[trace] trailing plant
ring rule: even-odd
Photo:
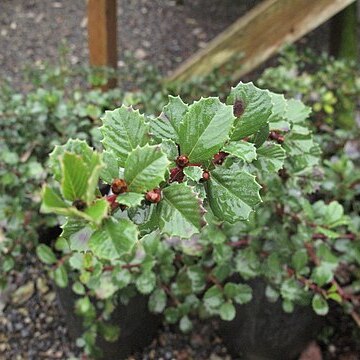
[[[42,212],[65,216],[62,233],[54,245],[60,256],[44,243],[37,248],[39,258],[50,267],[50,273],[59,287],[70,286],[79,297],[76,303],[76,312],[84,317],[85,333],[80,343],[89,353],[95,349],[96,334],[100,331],[107,340],[115,340],[120,330],[107,322],[117,303],[127,303],[136,292],[148,296],[149,310],[163,315],[168,323],[178,323],[183,332],[191,331],[194,317],[204,318],[217,315],[223,320],[234,320],[237,306],[251,301],[252,291],[247,280],[260,276],[268,280],[267,294],[270,302],[282,297],[284,311],[292,311],[295,304],[311,304],[317,314],[324,315],[328,312],[328,301],[336,300],[356,317],[357,289],[349,278],[358,267],[358,228],[351,223],[338,202],[313,201],[309,195],[318,187],[324,175],[319,166],[320,151],[306,122],[310,110],[299,101],[286,99],[281,95],[257,88],[251,83],[241,83],[232,89],[224,104],[217,98],[202,98],[189,105],[177,97],[171,97],[159,117],[148,117],[126,106],[105,113],[101,127],[103,151],[94,150],[81,140],[69,140],[65,145],[56,146],[50,157],[49,165],[55,181],[43,188]],[[348,278],[339,277],[337,272],[345,262]]]

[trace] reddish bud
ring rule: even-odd
[[[237,116],[237,118],[242,116],[245,110],[244,104],[242,100],[235,100],[233,107],[233,113],[236,118]]]
[[[86,202],[82,201],[84,200],[76,199],[78,200],[73,200],[75,201],[71,204],[78,210],[81,211],[85,210],[85,209],[87,206]]]
[[[115,194],[119,194],[124,193],[128,191],[128,188],[126,183],[125,180],[121,179],[115,179],[112,183],[111,188],[113,193]]]
[[[185,176],[185,175],[182,168],[178,167],[177,167],[170,170],[170,175],[169,182],[173,182],[177,181],[178,182],[182,182]]]
[[[221,151],[220,152],[214,155],[213,160],[213,164],[217,165],[221,165],[224,161],[225,159],[229,154],[225,152]]]
[[[176,162],[177,166],[182,168],[183,167],[187,166],[189,162],[189,160],[187,156],[185,155],[181,155],[177,157]]]
[[[152,190],[147,192],[145,196],[146,200],[152,203],[159,203],[161,199],[161,190],[158,188]]]
[[[111,208],[111,210],[115,210],[119,205],[119,203],[115,200],[117,199],[117,195],[115,194],[111,195],[110,195],[106,197],[106,199],[109,203]]]
[[[276,141],[280,144],[281,144],[285,141],[285,137],[277,132],[275,131],[271,131],[269,134],[269,138]]]
[[[204,171],[203,172],[201,181],[208,181],[210,179],[210,175],[209,171],[206,170]]]

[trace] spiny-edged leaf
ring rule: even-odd
[[[203,172],[202,168],[201,168],[197,166],[189,166],[184,168],[184,173],[188,179],[197,182],[202,178]]]
[[[319,294],[315,294],[312,300],[312,306],[315,313],[321,316],[323,316],[327,314],[329,310],[329,306],[325,298],[323,297]]]
[[[103,219],[108,216],[109,202],[105,199],[98,199],[94,201],[94,203],[87,207],[84,211],[84,213],[85,213],[92,218],[94,223],[98,225],[100,225]]]
[[[267,123],[271,114],[272,106],[271,98],[268,91],[259,89],[252,83],[244,83],[240,82],[234,89],[233,87],[225,103],[234,105],[234,112],[237,117],[234,124],[235,128],[231,136],[231,140],[239,140],[256,133],[259,130]],[[236,111],[239,106],[242,111]]]
[[[86,165],[80,156],[71,153],[65,152],[61,159],[62,174],[62,178],[61,187],[62,193],[65,199],[72,201],[79,199],[84,199],[87,189],[88,173]]]
[[[220,102],[218,98],[203,98],[189,106],[188,112],[185,115],[179,131],[179,141],[181,153],[188,156],[191,162],[202,162],[211,159],[214,154],[217,153],[228,138],[235,118],[232,113],[232,108]]]
[[[83,140],[74,139],[70,139],[66,144],[62,145],[57,145],[51,153],[49,157],[49,164],[55,179],[60,182],[61,178],[61,171],[60,158],[67,152],[78,155],[83,159],[86,164],[90,163],[94,153],[93,149]]]
[[[172,236],[178,236],[184,238],[189,238],[194,234],[199,232],[204,223],[203,216],[204,210],[201,205],[200,201],[190,187],[189,187],[184,184],[173,184],[163,190],[163,197],[158,206],[160,225],[162,231]]]
[[[163,151],[167,156],[170,162],[175,162],[175,161],[179,154],[178,153],[178,147],[174,141],[169,139],[164,139],[161,143],[161,148]]]
[[[39,259],[44,263],[49,265],[54,264],[57,260],[55,255],[50,247],[44,244],[39,244],[36,249],[36,253]]]
[[[60,215],[64,215],[66,216],[70,214],[69,207],[71,206],[65,202],[61,197],[61,196],[55,189],[51,188],[47,185],[46,185],[43,190],[42,199],[41,212],[46,213],[55,213]]]
[[[290,129],[290,123],[286,120],[287,115],[288,107],[287,101],[283,95],[270,92],[270,96],[273,104],[272,108],[272,112],[269,118],[269,122],[270,130],[274,130],[289,131]]]
[[[286,116],[289,121],[294,124],[303,123],[308,117],[311,112],[311,108],[303,104],[300,100],[291,99],[287,101],[287,107]]]
[[[179,136],[178,136],[180,124],[184,116],[188,109],[188,105],[184,104],[179,96],[177,97],[169,96],[169,100],[168,105],[164,106],[163,111],[158,118],[154,119],[150,122],[151,131],[154,136],[159,139],[170,139],[177,143],[179,140]]]
[[[247,220],[254,206],[258,204],[261,200],[259,193],[260,186],[256,181],[254,176],[235,166],[230,168],[218,167],[211,172],[210,180],[207,183],[207,192],[210,206],[215,216],[230,223],[233,223],[240,220]]]
[[[282,146],[278,144],[274,144],[270,142],[267,142],[257,150],[258,159],[253,164],[260,170],[273,173],[276,172],[282,168],[286,157],[286,153]]]
[[[165,172],[169,164],[166,154],[161,150],[160,146],[155,145],[155,146],[146,145],[143,147],[138,147],[130,153],[126,161],[124,176],[130,191],[135,192],[144,192],[152,189],[158,186],[165,177]]]
[[[270,123],[267,123],[262,127],[255,133],[251,139],[252,142],[254,143],[256,148],[259,148],[268,138],[270,129],[269,124]]]
[[[144,199],[144,195],[142,194],[135,193],[131,192],[127,192],[119,195],[116,200],[119,204],[124,205],[130,207],[134,207],[139,206]]]
[[[252,162],[257,157],[256,153],[256,149],[254,144],[249,142],[243,141],[232,141],[222,149],[224,151],[228,153],[241,159],[246,162]]]
[[[115,154],[111,151],[104,151],[103,154],[103,161],[105,166],[102,168],[100,176],[102,180],[108,184],[111,184],[113,180],[119,177],[119,168],[117,160]]]
[[[106,150],[111,150],[116,155],[118,163],[123,168],[129,153],[138,146],[144,146],[148,141],[149,126],[145,121],[144,116],[139,113],[139,111],[123,105],[122,107],[111,111],[106,111],[105,115],[102,119],[103,125],[100,129],[103,136],[102,142]]]
[[[117,221],[111,218],[106,221],[102,227],[93,233],[89,241],[89,247],[97,257],[110,260],[118,258],[131,251],[138,239],[137,227],[130,220],[121,219]]]

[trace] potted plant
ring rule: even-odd
[[[101,129],[103,152],[94,151],[82,140],[69,140],[65,145],[56,147],[49,157],[55,183],[44,186],[42,212],[64,216],[63,231],[54,247],[63,253],[59,259],[50,247],[43,244],[36,250],[41,260],[51,266],[51,275],[58,286],[67,289],[70,285],[78,298],[74,300],[76,312],[84,317],[84,334],[79,343],[88,352],[94,352],[98,332],[107,340],[117,341],[124,347],[132,339],[124,335],[129,324],[118,319],[113,323],[117,309],[124,315],[134,306],[140,309],[132,319],[137,330],[147,326],[141,318],[151,319],[142,305],[145,300],[151,313],[162,314],[168,323],[178,323],[182,332],[192,331],[192,319],[217,316],[233,325],[232,339],[226,337],[226,327],[221,328],[225,339],[236,352],[244,352],[247,357],[260,356],[251,345],[247,350],[241,339],[242,326],[238,327],[237,307],[250,302],[259,299],[261,308],[270,307],[263,294],[273,302],[282,297],[282,307],[286,312],[299,311],[296,304],[311,305],[318,315],[325,315],[328,309],[327,300],[331,299],[351,305],[352,301],[333,276],[341,257],[334,258],[329,241],[350,239],[356,236],[345,227],[349,224],[339,203],[310,202],[307,196],[322,177],[317,169],[319,150],[306,124],[309,111],[302,103],[256,87],[251,83],[241,83],[232,88],[225,104],[217,98],[203,98],[188,106],[178,97],[170,97],[160,117],[147,117],[126,106],[105,113]],[[125,350],[118,349],[121,358],[134,349],[134,345]],[[309,338],[304,338],[294,352],[299,352]],[[280,315],[282,324],[288,317],[293,325],[295,317]],[[149,320],[152,335],[158,322]],[[259,283],[258,278],[265,278],[266,282]],[[289,353],[289,359],[297,354]]]

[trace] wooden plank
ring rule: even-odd
[[[117,11],[116,0],[88,0],[88,41],[90,66],[107,66],[116,69],[117,65]],[[116,87],[116,79],[110,79],[105,88]]]
[[[358,6],[360,7],[360,1],[356,1],[346,8],[334,17],[331,22],[330,43],[330,49],[329,47],[330,54],[336,56],[334,57],[351,59],[357,61],[359,57],[358,34],[358,25],[359,21]]]
[[[185,81],[194,76],[203,76],[208,74],[216,68],[220,68],[230,62],[234,62],[234,71],[231,77],[235,80],[254,69],[274,54],[286,44],[292,43],[327,20],[356,0],[265,0],[238,20],[208,44],[208,46],[201,50],[177,68],[168,80],[175,81]],[[238,55],[243,55],[241,59],[234,60]]]

